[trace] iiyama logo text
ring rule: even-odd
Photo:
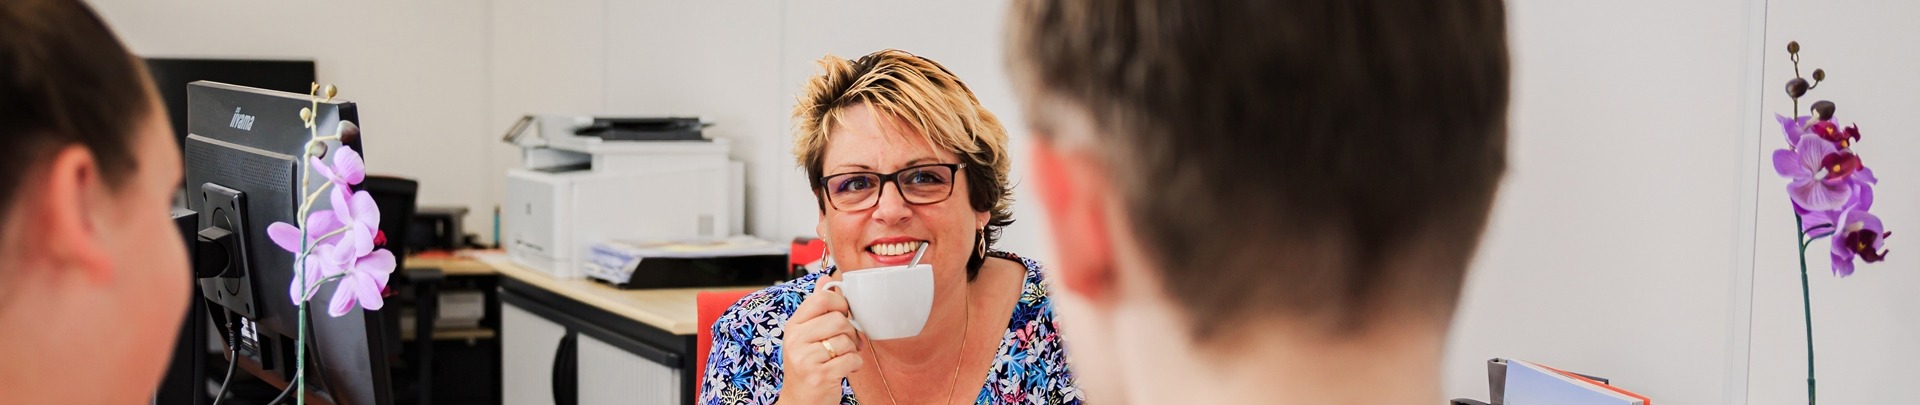
[[[250,131],[256,116],[241,114],[241,108],[236,107],[234,114],[231,119],[229,125],[232,128]]]

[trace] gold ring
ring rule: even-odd
[[[832,346],[830,342],[822,340],[820,343],[824,349],[828,352],[831,358],[838,358],[839,354]]]

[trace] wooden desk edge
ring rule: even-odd
[[[623,290],[595,283],[590,280],[560,280],[543,273],[518,265],[503,253],[485,253],[467,257],[444,259],[438,263],[427,260],[416,262],[410,261],[409,266],[466,262],[483,266],[500,275],[518,280],[594,307],[676,335],[693,335],[697,333],[697,313],[679,314],[685,317],[644,310],[588,291],[592,289],[602,289],[606,292],[622,294],[683,294],[688,302],[688,306],[697,309],[696,297],[698,292],[709,291],[726,291],[762,288],[753,286],[738,286],[692,289],[648,290]]]

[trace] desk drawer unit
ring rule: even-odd
[[[693,385],[698,379],[693,366],[694,335],[677,335],[600,309],[511,278],[503,278],[501,282],[502,322],[503,399],[510,404],[590,405],[611,404],[693,404]]]

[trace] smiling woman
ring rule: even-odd
[[[714,343],[699,402],[703,404],[798,404],[857,403],[856,394],[873,403],[1079,403],[1081,399],[1055,332],[1051,303],[1037,262],[991,249],[1001,229],[1011,223],[1006,130],[957,77],[934,61],[897,50],[883,50],[852,61],[830,56],[819,61],[824,73],[811,79],[794,112],[797,130],[795,158],[807,171],[821,217],[816,231],[827,241],[833,263],[826,270],[750,294],[728,309],[713,325]],[[870,341],[855,324],[895,320],[854,313],[843,292],[823,287],[847,275],[881,267],[904,266],[917,259],[933,268],[932,306],[916,336]]]

